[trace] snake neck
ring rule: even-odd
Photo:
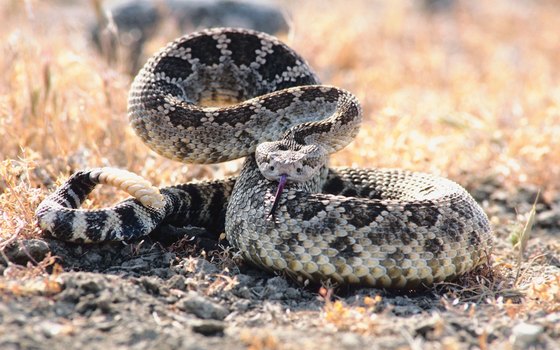
[[[239,176],[236,181],[227,209],[226,214],[225,232],[228,241],[238,249],[243,250],[237,239],[239,237],[238,232],[245,230],[247,225],[252,226],[253,222],[241,219],[236,213],[239,213],[241,208],[251,207],[250,211],[254,217],[255,222],[261,222],[263,218],[267,218],[267,224],[274,225],[275,217],[268,215],[271,211],[278,185],[278,181],[271,181],[265,178],[259,170],[254,155],[251,155],[246,158]],[[286,211],[285,204],[286,200],[296,192],[302,192],[313,193],[320,192],[322,188],[327,180],[329,174],[328,161],[316,175],[304,182],[287,182],[278,203],[280,211]]]

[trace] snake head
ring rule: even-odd
[[[272,181],[278,181],[278,185],[273,204],[268,216],[273,216],[279,204],[279,201],[287,181],[298,182],[304,182],[314,177],[326,162],[328,155],[322,147],[315,145],[302,145],[298,144],[293,141],[284,139],[279,141],[262,143],[258,145],[255,154],[256,161],[259,169],[265,178]]]
[[[272,142],[265,142],[258,145],[255,152],[256,161],[260,171],[265,178],[272,181],[278,181],[284,176],[288,182],[304,182],[314,177],[320,170],[327,161],[328,154],[323,147],[314,144],[308,145],[300,145],[293,141],[286,139]]]

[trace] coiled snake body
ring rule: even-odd
[[[38,207],[36,214],[40,227],[61,239],[76,241],[126,240],[145,235],[162,223],[203,226],[216,231],[225,230],[227,239],[248,260],[261,267],[305,279],[392,288],[412,288],[452,279],[487,261],[491,244],[491,231],[487,217],[471,196],[460,186],[449,180],[426,174],[394,169],[328,169],[327,156],[345,146],[356,136],[361,120],[361,109],[356,98],[348,92],[334,87],[319,85],[316,76],[299,55],[273,37],[253,31],[222,28],[202,31],[177,39],[151,58],[134,80],[129,97],[129,115],[135,131],[153,149],[164,156],[186,162],[211,163],[246,157],[241,173],[237,178],[179,185],[158,190],[139,177],[121,170],[102,168],[78,172]],[[135,197],[108,209],[84,210],[78,207],[95,185],[100,183],[113,185],[129,192]],[[237,102],[228,108],[203,107],[207,100]]]

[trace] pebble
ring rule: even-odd
[[[237,283],[233,290],[233,294],[241,298],[246,299],[253,299],[253,291],[255,290],[256,280],[254,277],[244,274],[240,274],[235,276]]]
[[[275,277],[268,280],[265,287],[263,293],[264,291],[263,297],[264,299],[273,300],[277,300],[284,299],[286,291],[288,288],[288,283],[284,278],[280,277]]]
[[[144,288],[147,292],[153,295],[159,295],[160,293],[160,286],[161,284],[159,280],[155,278],[144,276],[139,279],[140,284],[144,287]]]
[[[556,208],[538,213],[536,217],[536,221],[539,226],[547,228],[555,228],[560,227],[560,207],[556,207]]]
[[[346,332],[340,336],[340,343],[343,347],[357,349],[361,344],[360,338],[357,334]]]
[[[251,301],[246,299],[241,299],[233,303],[232,308],[233,306],[233,309],[239,312],[243,312],[248,311],[251,305]]]
[[[224,307],[214,302],[209,299],[198,294],[194,292],[190,292],[184,297],[179,300],[176,305],[180,310],[188,312],[193,314],[200,318],[205,319],[223,320],[230,312]]]
[[[287,299],[291,299],[296,300],[301,298],[301,294],[299,290],[295,288],[290,288],[287,288],[285,292],[285,298]]]
[[[193,331],[205,335],[215,335],[223,333],[225,326],[225,322],[214,320],[195,320],[191,322],[191,327]]]
[[[50,251],[49,245],[45,241],[37,239],[31,239],[25,240],[16,241],[11,244],[6,248],[4,252],[9,261],[21,265],[25,265],[29,262],[39,262],[43,260]]]
[[[184,276],[177,274],[178,275],[174,275],[165,282],[166,286],[171,289],[177,289],[183,291],[187,290],[186,289],[186,279]]]
[[[64,289],[73,289],[77,291],[78,295],[97,294],[102,290],[106,289],[106,285],[105,281],[99,278],[92,278],[88,273],[82,272],[83,273],[69,274],[64,274]]]
[[[237,282],[236,287],[243,287],[252,288],[256,283],[256,279],[252,276],[244,274],[239,274],[235,276],[235,278]]]
[[[44,335],[50,338],[52,338],[64,333],[66,332],[68,328],[69,327],[62,324],[50,321],[43,321],[36,326],[36,330],[41,331],[42,331]]]
[[[195,266],[195,273],[205,275],[216,274],[220,272],[220,271],[217,266],[204,259],[197,259]]]
[[[522,322],[513,327],[512,332],[513,341],[514,345],[519,346],[527,346],[532,344],[536,342],[540,334],[543,333],[544,329],[542,326]]]
[[[103,260],[103,257],[98,253],[94,251],[90,251],[86,252],[84,257],[85,263],[90,264],[88,265],[95,266],[101,264]]]

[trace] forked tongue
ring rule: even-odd
[[[285,174],[280,176],[278,187],[275,195],[273,204],[271,210],[268,215],[268,217],[269,217],[273,216],[279,204],[280,198],[285,186],[285,185],[287,181],[287,174],[286,176]]]

